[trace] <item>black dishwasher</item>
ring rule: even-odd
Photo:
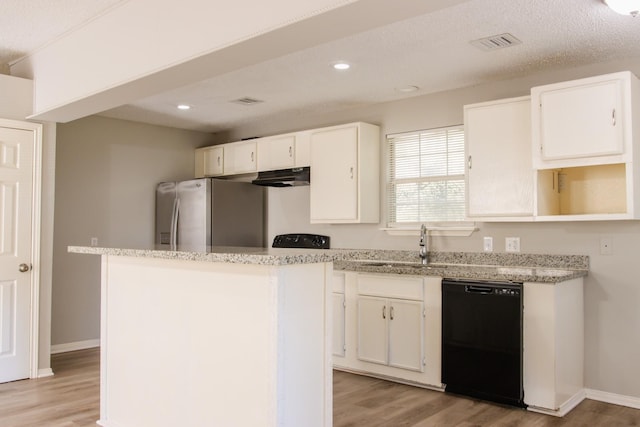
[[[524,408],[523,395],[523,357],[522,284],[507,282],[490,282],[452,279],[443,279],[442,287],[442,381],[446,386],[446,391]]]

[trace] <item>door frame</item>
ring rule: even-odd
[[[39,371],[39,311],[40,269],[41,223],[41,193],[43,125],[39,123],[5,119],[0,119],[0,127],[28,130],[33,132],[33,142],[32,197],[31,238],[31,245],[32,249],[30,262],[32,266],[31,273],[30,296],[30,322],[29,353],[30,367],[29,378],[37,378]]]

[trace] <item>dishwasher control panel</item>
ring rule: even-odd
[[[519,289],[501,288],[495,288],[495,293],[499,295],[514,296],[518,296],[520,295],[520,291]]]

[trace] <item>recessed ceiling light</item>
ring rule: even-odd
[[[346,63],[347,62],[339,61],[341,62],[336,62],[332,64],[333,68],[337,70],[346,70],[350,68],[350,64]]]
[[[640,1],[636,0],[604,0],[604,3],[608,5],[611,9],[620,14],[625,15],[630,15],[634,17],[638,15],[640,11]]]
[[[396,91],[398,92],[407,93],[414,92],[419,90],[419,88],[418,86],[410,85],[406,85],[408,86],[404,86],[395,88]]]
[[[186,104],[181,104],[177,105],[177,108],[181,110],[187,110],[191,109],[191,106]]]

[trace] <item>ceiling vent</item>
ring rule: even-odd
[[[244,97],[231,101],[230,102],[242,105],[252,105],[263,102],[264,101],[253,98],[248,97]]]
[[[469,42],[474,46],[485,51],[490,51],[513,46],[523,43],[514,36],[508,33],[503,34],[497,35],[475,40]]]

